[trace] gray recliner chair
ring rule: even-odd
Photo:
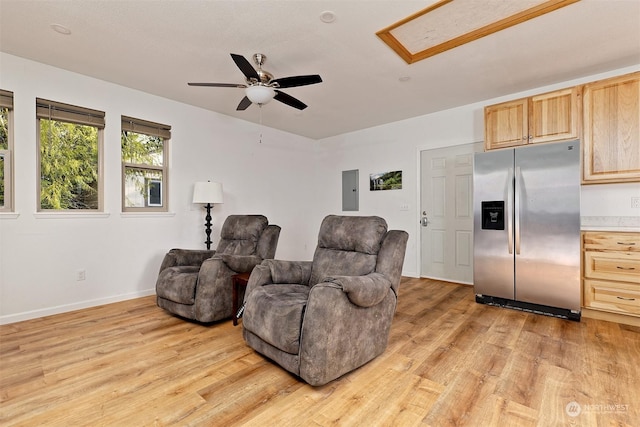
[[[231,277],[236,274],[250,272],[265,259],[274,258],[281,228],[276,225],[269,225],[266,217],[261,215],[229,215],[221,228],[221,238],[216,250],[197,250],[171,249],[165,256],[161,265],[156,285],[157,305],[162,308],[176,315],[201,322],[212,322],[232,317],[232,290]]]
[[[383,352],[387,345],[390,328],[396,307],[397,297],[408,236],[405,231],[387,230],[387,222],[379,217],[331,216],[323,220],[313,261],[294,261],[266,260],[252,271],[246,291],[243,321],[243,336],[248,345],[313,386],[323,385],[363,365]]]

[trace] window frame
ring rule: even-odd
[[[36,136],[37,140],[36,189],[36,202],[37,212],[42,213],[99,213],[104,212],[104,142],[105,112],[87,108],[39,98],[36,98],[36,119],[37,129]],[[42,208],[41,189],[41,171],[42,167],[41,146],[41,119],[44,119],[79,125],[93,126],[97,128],[97,171],[98,177],[97,194],[98,207],[94,209],[54,209]]]
[[[0,89],[0,108],[7,108],[7,149],[0,149],[0,156],[4,158],[3,164],[4,166],[4,204],[0,208],[0,213],[14,213],[14,195],[13,156],[14,145],[13,134],[14,111],[13,104],[13,92]]]
[[[161,213],[169,211],[169,148],[171,137],[171,126],[123,115],[121,118],[120,144],[121,165],[121,208],[123,213],[129,213],[136,212],[143,213],[156,212]],[[122,150],[122,136],[125,131],[151,136],[160,137],[162,140],[162,166],[147,164],[125,162]],[[146,197],[144,206],[126,206],[126,173],[128,169],[136,169],[144,171],[159,172],[161,176],[160,206],[149,203],[149,195],[150,188],[146,187],[144,193]],[[158,180],[152,178],[145,178],[145,186],[149,182]]]

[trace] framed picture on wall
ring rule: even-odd
[[[402,189],[402,171],[393,171],[391,172],[386,172],[370,174],[370,191],[391,190]]]

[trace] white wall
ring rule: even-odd
[[[307,222],[314,204],[313,141],[302,137],[268,128],[262,129],[263,143],[259,143],[260,126],[6,54],[0,54],[0,88],[14,92],[14,157],[16,208],[18,215],[0,215],[0,324],[153,293],[158,269],[164,253],[172,247],[204,248],[204,211],[190,203],[194,182],[209,179],[224,183],[225,203],[214,207],[212,240],[216,246],[222,221],[231,213],[261,213],[283,228],[276,256],[286,259],[310,259],[317,239],[317,222]],[[35,97],[106,111],[104,162],[105,170],[105,215],[76,215],[36,214],[36,136]],[[172,125],[169,198],[171,214],[121,214],[120,115],[126,115]],[[86,281],[76,281],[76,270],[86,269]]]
[[[215,246],[221,221],[231,213],[263,213],[282,228],[277,257],[283,259],[310,259],[316,244],[318,227],[322,218],[329,213],[341,213],[341,171],[352,169],[360,170],[360,211],[346,214],[379,215],[385,218],[391,228],[407,230],[410,235],[403,275],[419,276],[419,236],[418,159],[420,150],[477,142],[483,140],[483,106],[639,70],[640,65],[552,85],[529,91],[317,141],[264,127],[262,145],[258,141],[260,128],[253,124],[13,56],[0,53],[0,88],[14,92],[16,198],[17,218],[0,214],[0,324],[153,293],[158,268],[164,253],[171,247],[202,248],[204,213],[190,203],[194,181],[209,179],[224,182],[225,204],[215,206],[213,215]],[[105,209],[108,217],[74,216],[66,218],[36,215],[35,176],[36,146],[35,102],[36,96],[106,111],[105,148]],[[172,125],[169,215],[124,215],[120,213],[120,167],[119,136],[120,114]],[[615,215],[626,216],[639,214],[624,208],[625,202],[638,192],[636,184],[584,186],[582,197],[582,215],[587,216]],[[368,191],[369,173],[403,170],[403,190],[373,192]],[[75,280],[78,269],[86,269],[87,280],[79,282]],[[409,211],[401,210],[399,205],[409,205]]]
[[[632,208],[632,197],[640,197],[640,184],[636,182],[635,183],[590,185],[582,187],[581,210],[582,216],[605,217],[611,216],[632,217],[636,217],[640,216],[640,211],[636,208]]]

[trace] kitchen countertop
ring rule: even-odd
[[[630,232],[640,232],[640,215],[638,216],[581,216],[581,231],[607,231]]]

